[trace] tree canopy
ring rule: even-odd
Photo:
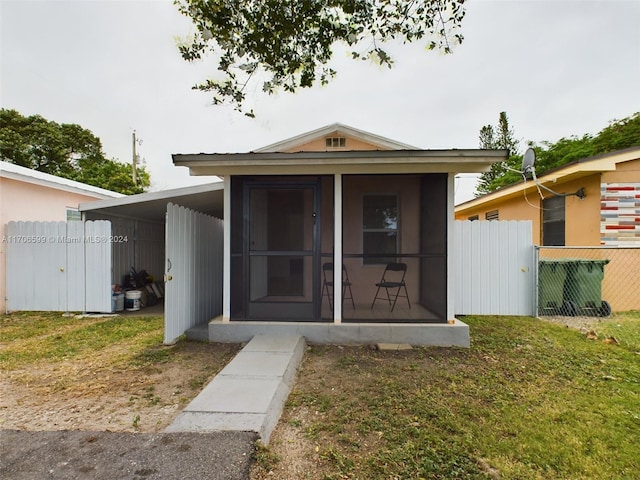
[[[507,149],[510,153],[510,159],[519,155],[519,143],[510,125],[506,112],[500,112],[499,116],[498,125],[495,127],[490,124],[481,128],[479,138],[481,149]],[[491,165],[490,170],[482,174],[478,184],[477,190],[482,193],[486,193],[491,190],[492,186],[497,182],[508,172],[507,165],[508,162],[498,162]]]
[[[640,146],[640,113],[636,113],[621,120],[615,120],[595,135],[587,134],[580,136],[563,137],[555,142],[543,141],[538,143],[531,141],[527,144],[534,149],[536,153],[535,173],[539,176],[549,171],[575,161],[597,155],[611,152],[635,146]],[[478,194],[485,194],[522,180],[518,173],[508,170],[507,166],[514,169],[519,170],[521,165],[522,157],[517,150],[511,150],[512,154],[507,162],[495,164],[490,171],[482,175],[478,188]],[[487,141],[490,136],[485,125],[479,132],[480,148],[510,148],[497,142],[492,143]]]
[[[463,6],[466,0],[265,0],[257,1],[235,0],[173,0],[180,12],[191,19],[196,29],[195,35],[178,46],[184,60],[191,61],[210,55],[217,59],[219,75],[193,87],[200,90],[213,93],[213,104],[230,103],[249,116],[254,116],[253,111],[244,108],[247,86],[256,81],[267,94],[281,89],[291,92],[312,86],[317,83],[326,84],[338,73],[328,65],[333,55],[333,47],[337,42],[349,47],[353,59],[371,59],[382,65],[393,66],[393,59],[383,47],[385,42],[396,39],[406,43],[425,40],[427,49],[451,53],[452,45],[462,43],[463,37],[458,31],[465,13]]]
[[[150,177],[144,168],[138,168],[138,181],[135,185],[131,176],[131,169],[129,165],[105,158],[100,139],[90,131],[76,124],[60,124],[46,119],[40,115],[24,116],[15,110],[0,109],[0,159],[35,170],[125,194],[142,193],[150,184]]]

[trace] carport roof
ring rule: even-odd
[[[138,194],[119,198],[83,203],[79,205],[79,211],[99,215],[107,215],[156,222],[164,222],[167,203],[173,203],[206,214],[221,218],[223,214],[223,202],[224,194],[222,180],[217,182],[168,190]]]

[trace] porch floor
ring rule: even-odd
[[[388,302],[384,300],[377,300],[373,308],[371,308],[371,304],[356,303],[354,308],[350,299],[344,301],[342,309],[342,317],[344,321],[360,320],[378,322],[383,321],[396,322],[400,321],[415,322],[423,321],[432,322],[438,320],[437,315],[420,304],[416,304],[412,303],[410,309],[405,299],[399,298],[393,311],[391,311]],[[331,322],[333,318],[333,312],[326,300],[322,304],[321,317],[326,320]]]
[[[428,346],[449,346],[470,347],[469,326],[457,319],[447,323],[354,322],[337,324],[328,322],[264,321],[223,321],[220,316],[210,322],[207,326],[197,327],[187,331],[187,338],[225,343],[242,343],[250,341],[255,335],[268,335],[283,336],[296,335],[304,337],[308,343],[323,344],[340,344],[347,345],[389,343]]]

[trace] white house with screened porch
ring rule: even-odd
[[[471,149],[424,150],[340,124],[334,124],[247,153],[173,154],[173,164],[189,168],[191,175],[218,176],[224,178],[222,278],[222,306],[220,314],[206,326],[206,337],[213,341],[245,341],[260,333],[296,333],[313,342],[360,343],[381,342],[469,346],[468,326],[455,318],[455,272],[452,254],[454,237],[454,175],[486,171],[493,162],[506,160],[508,151]]]

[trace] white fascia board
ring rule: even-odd
[[[184,187],[174,189],[143,193],[127,196],[123,198],[112,199],[81,203],[79,206],[79,211],[90,211],[119,206],[129,205],[155,201],[164,199],[169,200],[174,197],[186,195],[210,192],[221,190],[224,188],[224,182],[220,181],[215,183]]]
[[[189,167],[191,175],[267,174],[285,175],[300,174],[327,174],[344,173],[348,174],[359,173],[363,174],[388,173],[420,173],[451,172],[480,173],[486,171],[493,162],[507,160],[507,150],[442,150],[392,150],[386,151],[303,152],[293,153],[261,153],[173,155],[174,165]]]

